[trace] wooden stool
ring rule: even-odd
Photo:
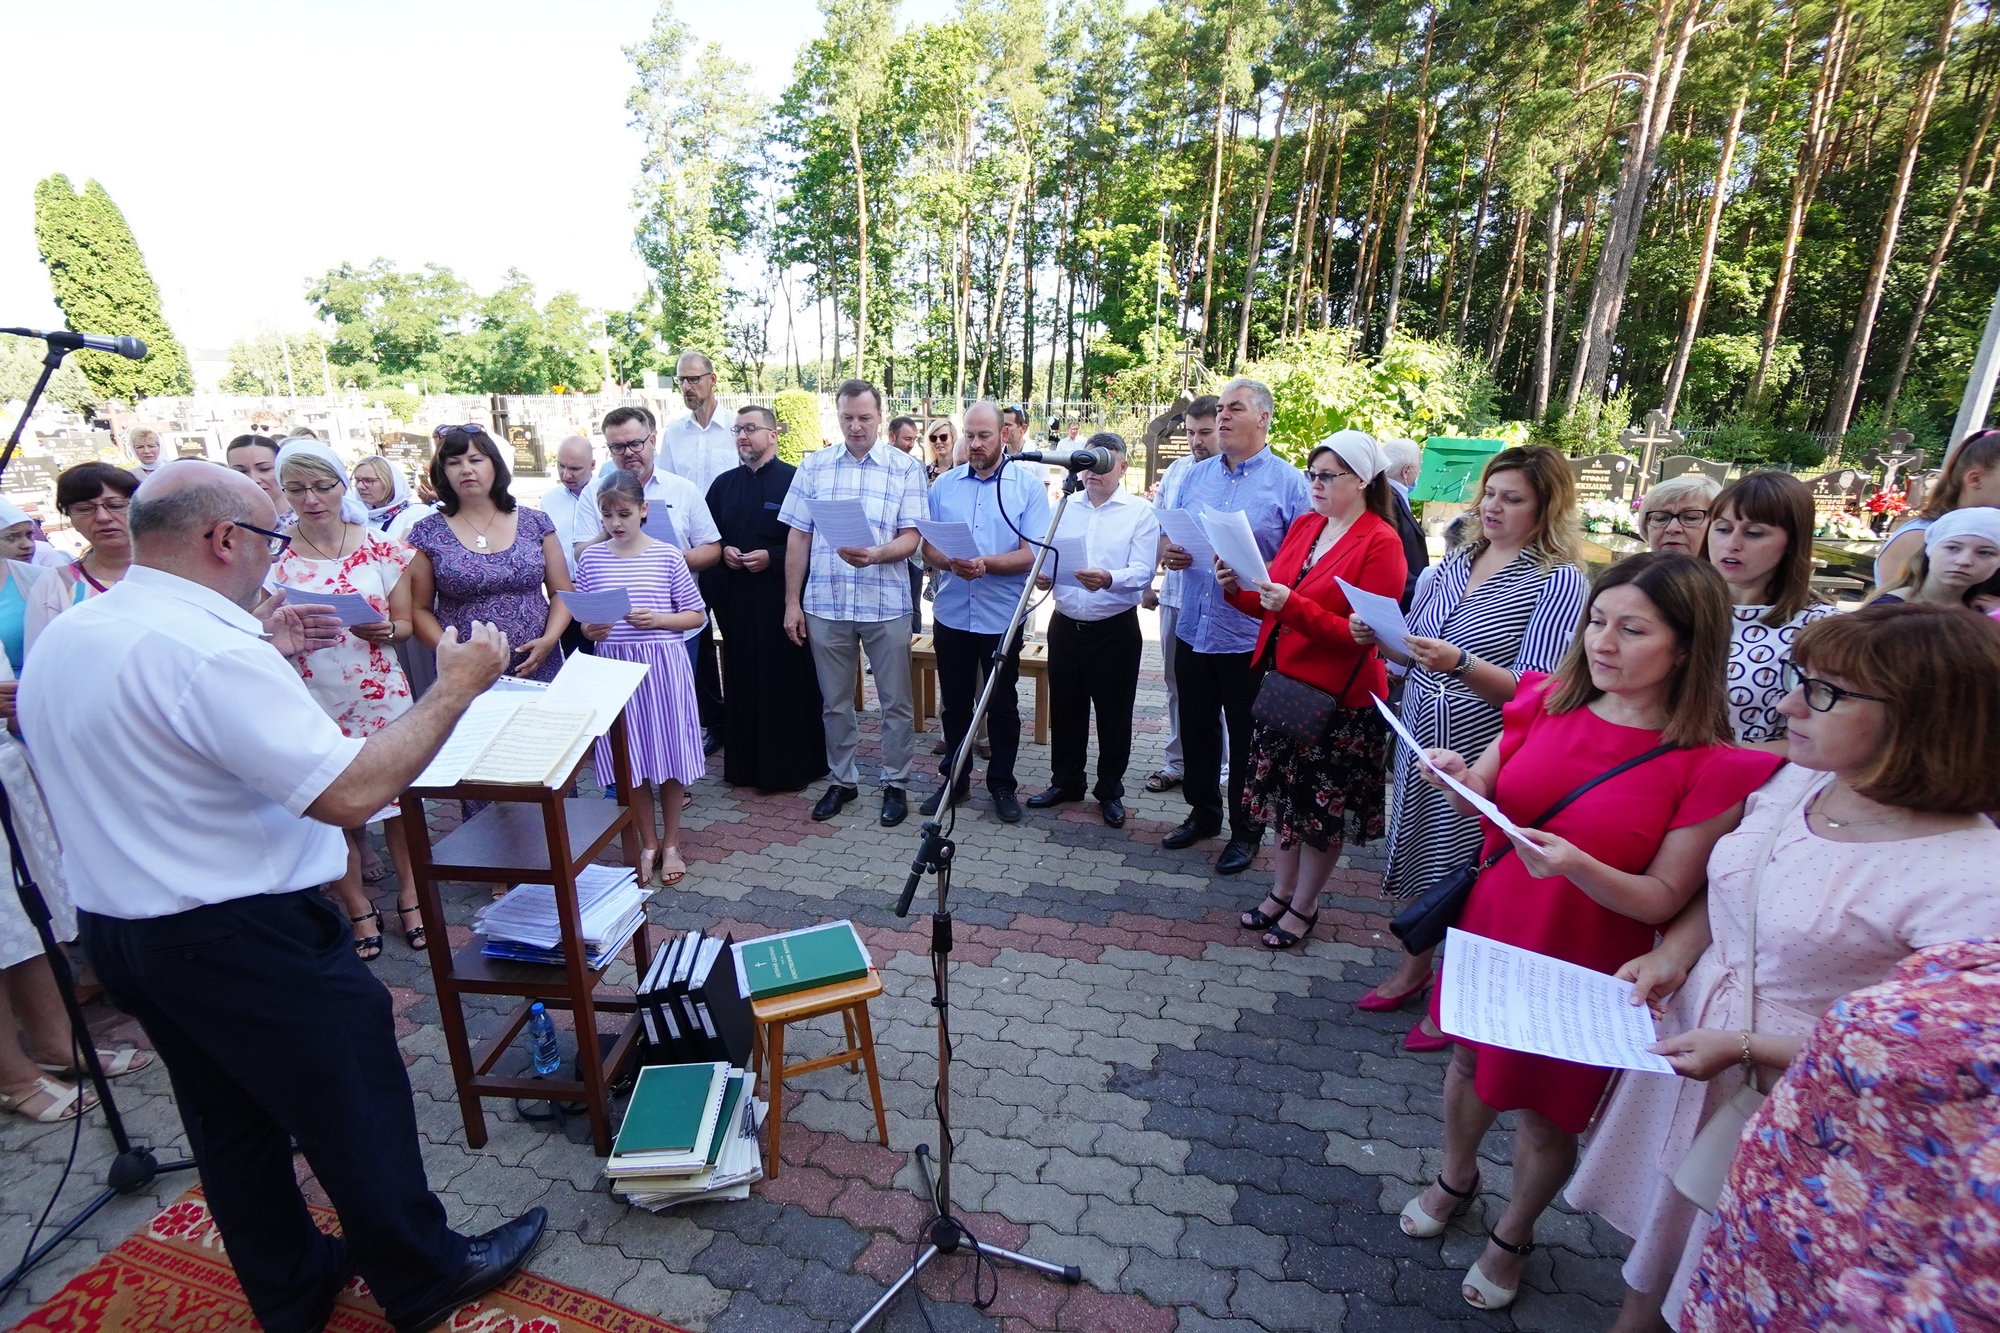
[[[1039,745],[1048,745],[1049,728],[1048,663],[1046,642],[1025,642],[1020,655],[1019,674],[1034,679],[1033,741]]]
[[[883,982],[873,969],[863,978],[752,1002],[753,1053],[770,1106],[767,1177],[778,1175],[783,1111],[783,1079],[845,1064],[852,1071],[864,1066],[881,1141],[887,1147],[887,1130],[867,1002],[883,992]],[[787,1024],[813,1019],[837,1011],[841,1013],[847,1047],[831,1055],[789,1065],[784,1063],[784,1032]]]
[[[912,636],[911,651],[915,726],[921,733],[930,717],[941,717],[938,705],[935,644],[933,635],[928,633]]]

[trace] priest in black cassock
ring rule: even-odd
[[[722,562],[699,576],[702,594],[715,613],[723,635],[723,781],[768,792],[800,790],[827,773],[820,689],[810,647],[793,643],[783,631],[786,553],[790,529],[777,517],[797,469],[776,457],[778,424],[770,408],[752,405],[739,410],[733,431],[740,465],[716,478],[705,497],[724,544]]]

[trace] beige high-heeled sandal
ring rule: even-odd
[[[1518,1296],[1519,1287],[1500,1287],[1485,1276],[1476,1260],[1466,1273],[1461,1294],[1466,1303],[1474,1308],[1492,1311],[1502,1310],[1510,1306]],[[1517,1246],[1502,1239],[1495,1233],[1488,1233],[1491,1243],[1508,1253],[1524,1258],[1532,1253],[1536,1247],[1533,1241]]]
[[[1480,1192],[1481,1178],[1476,1171],[1473,1180],[1467,1190],[1461,1191],[1450,1186],[1440,1174],[1433,1182],[1454,1201],[1444,1218],[1435,1217],[1422,1207],[1422,1192],[1407,1203],[1401,1211],[1401,1227],[1406,1234],[1414,1238],[1430,1238],[1443,1234],[1451,1220],[1467,1208]]]

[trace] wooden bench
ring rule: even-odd
[[[920,729],[931,716],[941,718],[938,695],[936,655],[933,634],[922,634],[913,637],[911,649],[913,689],[916,705],[916,721]],[[1046,643],[1030,641],[1024,644],[1020,657],[1019,672],[1034,681],[1033,740],[1038,745],[1048,744],[1049,718]]]

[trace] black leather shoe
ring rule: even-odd
[[[712,756],[724,747],[721,735],[711,729],[703,728],[702,735],[703,752],[705,756]]]
[[[1023,808],[1015,793],[1010,791],[992,794],[994,812],[1001,821],[1012,824],[1017,823],[1023,818]]]
[[[1164,837],[1161,845],[1168,849],[1181,849],[1189,847],[1196,843],[1215,836],[1220,832],[1219,827],[1203,826],[1192,815]]]
[[[1111,828],[1122,828],[1126,821],[1126,809],[1121,799],[1113,798],[1101,802],[1101,812],[1104,823]]]
[[[834,784],[829,786],[811,812],[811,818],[817,822],[825,822],[838,814],[845,804],[858,798],[859,794],[858,788]]]
[[[944,788],[938,787],[919,806],[920,813],[927,817],[937,814]],[[951,801],[954,806],[964,804],[969,797],[969,788],[960,790]]]
[[[505,1282],[522,1264],[541,1237],[547,1218],[546,1210],[536,1206],[515,1219],[471,1240],[465,1262],[452,1289],[437,1303],[422,1313],[396,1323],[397,1333],[423,1333],[448,1319],[459,1307]]]
[[[1084,796],[1079,792],[1070,792],[1053,786],[1030,797],[1026,802],[1027,808],[1044,809],[1067,803],[1081,801]]]
[[[885,827],[896,827],[906,820],[908,810],[905,792],[899,787],[884,787],[883,793],[880,824]]]
[[[1227,875],[1237,874],[1250,867],[1258,848],[1258,843],[1232,839],[1218,858],[1215,867],[1217,873]]]

